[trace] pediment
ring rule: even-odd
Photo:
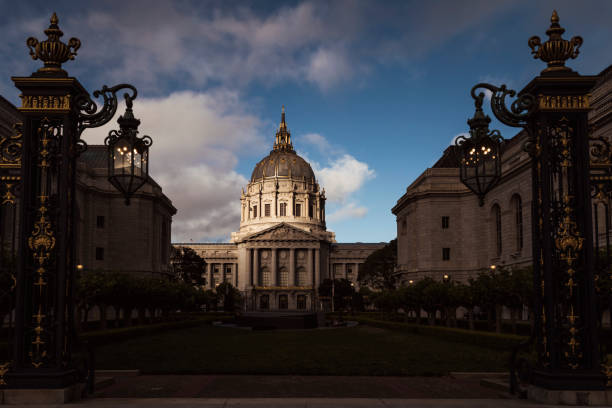
[[[311,242],[320,240],[320,238],[310,233],[285,223],[281,223],[265,230],[254,233],[243,240],[246,241],[311,241]]]

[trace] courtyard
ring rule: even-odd
[[[442,376],[451,372],[506,371],[509,353],[489,349],[473,344],[458,343],[438,337],[418,335],[366,326],[332,329],[256,331],[202,325],[197,327],[177,330],[103,345],[95,349],[97,369],[137,369],[146,374],[239,374],[377,376]]]

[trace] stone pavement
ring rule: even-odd
[[[346,376],[301,376],[279,375],[140,375],[138,376],[114,376],[115,383],[96,392],[96,397],[113,398],[305,398],[449,398],[459,399],[470,398],[482,398],[493,399],[502,397],[505,393],[497,390],[480,386],[480,377],[463,376],[421,377]]]
[[[43,405],[47,408],[64,408],[68,407],[97,408],[160,408],[164,407],[175,408],[304,408],[431,408],[437,407],[444,408],[544,408],[553,406],[532,403],[524,400],[508,399],[387,399],[365,398],[231,398],[97,398],[64,405]],[[22,408],[35,408],[44,406],[28,405]]]

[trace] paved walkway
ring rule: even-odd
[[[175,408],[270,408],[419,408],[431,408],[435,407],[446,408],[544,408],[553,406],[531,403],[525,400],[505,399],[370,399],[348,398],[344,399],[334,398],[297,398],[221,399],[203,398],[199,399],[189,398],[137,398],[129,399],[102,398],[98,399],[91,399],[67,405],[44,405],[48,408],[61,408],[72,407],[95,408],[160,408],[164,407]],[[37,405],[28,405],[23,408],[35,408]]]
[[[491,399],[500,398],[504,393],[480,386],[480,378],[450,377],[393,377],[371,376],[297,376],[263,375],[142,375],[138,376],[115,376],[115,383],[96,392],[96,397],[113,398],[299,398],[442,398],[466,399],[483,398]]]

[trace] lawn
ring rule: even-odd
[[[452,371],[506,371],[509,354],[468,344],[454,343],[438,337],[424,336],[364,326],[326,330],[252,331],[203,325],[197,327],[175,330],[108,344],[96,348],[96,365],[98,369],[139,369],[146,373],[234,374],[373,375],[442,375]]]

